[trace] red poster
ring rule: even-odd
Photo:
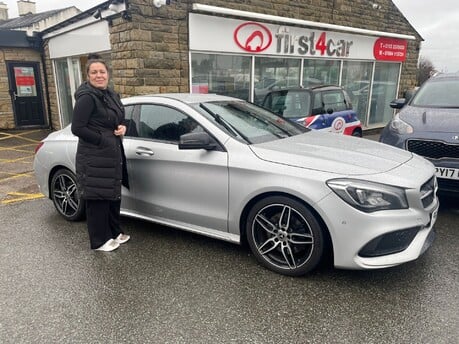
[[[398,39],[388,38],[378,38],[375,43],[373,50],[375,59],[383,61],[393,61],[402,62],[406,60],[407,45],[407,41]]]
[[[15,67],[14,69],[16,84],[18,86],[35,86],[35,80],[33,72],[33,68],[29,67]]]
[[[19,86],[34,86],[35,84],[35,80],[33,76],[16,76],[16,85]]]

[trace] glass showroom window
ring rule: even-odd
[[[304,60],[303,74],[303,78],[302,83],[304,87],[308,87],[315,86],[320,84],[339,85],[340,60],[329,60],[307,59]]]
[[[55,65],[57,84],[57,88],[61,121],[62,128],[71,122],[74,102],[73,95],[81,82],[81,76],[78,58],[65,58],[61,59],[55,60]]]
[[[255,57],[255,72],[254,95],[254,102],[258,104],[262,102],[266,94],[271,90],[276,88],[298,86],[300,85],[300,70],[301,60],[299,59],[271,58],[267,57]]]
[[[191,58],[191,93],[214,93],[237,97],[245,100],[249,100],[250,92],[250,72],[251,58],[242,56],[224,55],[192,53]]]
[[[390,121],[393,115],[393,111],[388,104],[397,97],[397,87],[400,70],[400,64],[396,63],[375,63],[374,78],[373,84],[371,90],[371,94],[370,111],[368,124],[369,126],[377,124],[385,124]]]
[[[370,85],[372,78],[372,72],[373,64],[372,62],[354,61],[344,61],[343,63],[342,78],[341,85],[347,92],[351,98],[353,107],[362,123],[365,125],[367,124],[367,119]]]

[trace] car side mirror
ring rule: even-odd
[[[390,107],[396,109],[401,109],[407,102],[408,101],[404,98],[398,98],[400,99],[395,99],[389,103]]]
[[[328,113],[326,114],[332,114],[334,112],[333,108],[328,108],[326,112]]]
[[[179,149],[184,150],[200,149],[211,150],[215,149],[216,145],[214,141],[207,132],[198,132],[196,133],[188,133],[180,136]]]

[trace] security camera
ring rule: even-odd
[[[102,14],[101,9],[97,9],[96,12],[93,13],[93,17],[96,19],[100,19],[102,18]]]
[[[171,0],[153,0],[153,3],[155,7],[159,8],[164,5],[170,5]]]

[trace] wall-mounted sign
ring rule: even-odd
[[[406,61],[407,44],[406,40],[395,39],[391,38],[380,38],[375,41],[374,47],[374,56],[376,60],[393,61]]]
[[[238,20],[192,13],[190,13],[189,27],[190,31],[190,50],[222,52],[245,54],[256,54],[299,57],[336,58],[394,61],[404,61],[406,57],[406,48],[407,44],[405,40],[352,34],[289,26]]]

